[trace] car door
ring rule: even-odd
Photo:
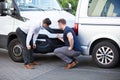
[[[12,31],[14,24],[14,20],[11,16],[7,15],[8,16],[0,16],[0,35],[6,35],[7,36],[11,31],[12,33]]]
[[[7,11],[7,7],[5,9],[5,7],[7,3],[8,2],[0,2],[0,48],[2,48],[6,47],[7,41],[7,35],[11,32],[12,32],[14,24],[14,20],[13,17],[10,16],[10,14],[8,14],[9,10]],[[10,7],[8,8],[8,9],[12,8]]]

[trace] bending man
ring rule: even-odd
[[[25,26],[17,28],[16,32],[19,40],[21,43],[23,47],[23,55],[25,68],[30,69],[34,68],[33,67],[33,65],[37,65],[39,63],[35,61],[34,60],[33,53],[33,49],[37,48],[36,47],[36,40],[39,34],[39,32],[42,26],[43,27],[47,27],[52,24],[51,23],[51,22],[49,18],[47,18],[43,20],[42,25],[40,21],[38,21],[34,20],[34,19],[27,22]]]

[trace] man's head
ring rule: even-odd
[[[45,27],[49,27],[47,26],[51,25],[51,20],[49,18],[45,18],[43,21],[43,22],[42,26]]]
[[[60,29],[64,30],[64,29],[66,26],[66,20],[62,18],[63,19],[59,19],[58,21],[58,25]]]

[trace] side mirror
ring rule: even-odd
[[[0,2],[0,15],[2,16],[6,16],[8,14],[7,9],[8,11],[7,7],[7,3],[3,2]]]
[[[67,3],[67,7],[63,9],[66,11],[71,13],[72,11],[72,4],[71,3]]]

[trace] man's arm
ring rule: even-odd
[[[58,34],[57,36],[59,40],[62,40],[60,41],[64,42],[63,38]]]
[[[39,31],[38,33],[35,33],[33,37],[33,44],[35,44],[38,36],[39,35]]]
[[[69,45],[70,45],[68,49],[71,50],[73,49],[74,43],[73,36],[71,32],[70,31],[67,35],[68,41],[69,41]]]
[[[26,42],[26,46],[28,50],[31,49],[30,42],[32,38],[33,34],[33,30],[34,31],[31,27],[29,31],[27,34]]]
[[[36,48],[36,41],[39,34],[39,32],[38,32],[34,34],[33,39],[33,48]]]

